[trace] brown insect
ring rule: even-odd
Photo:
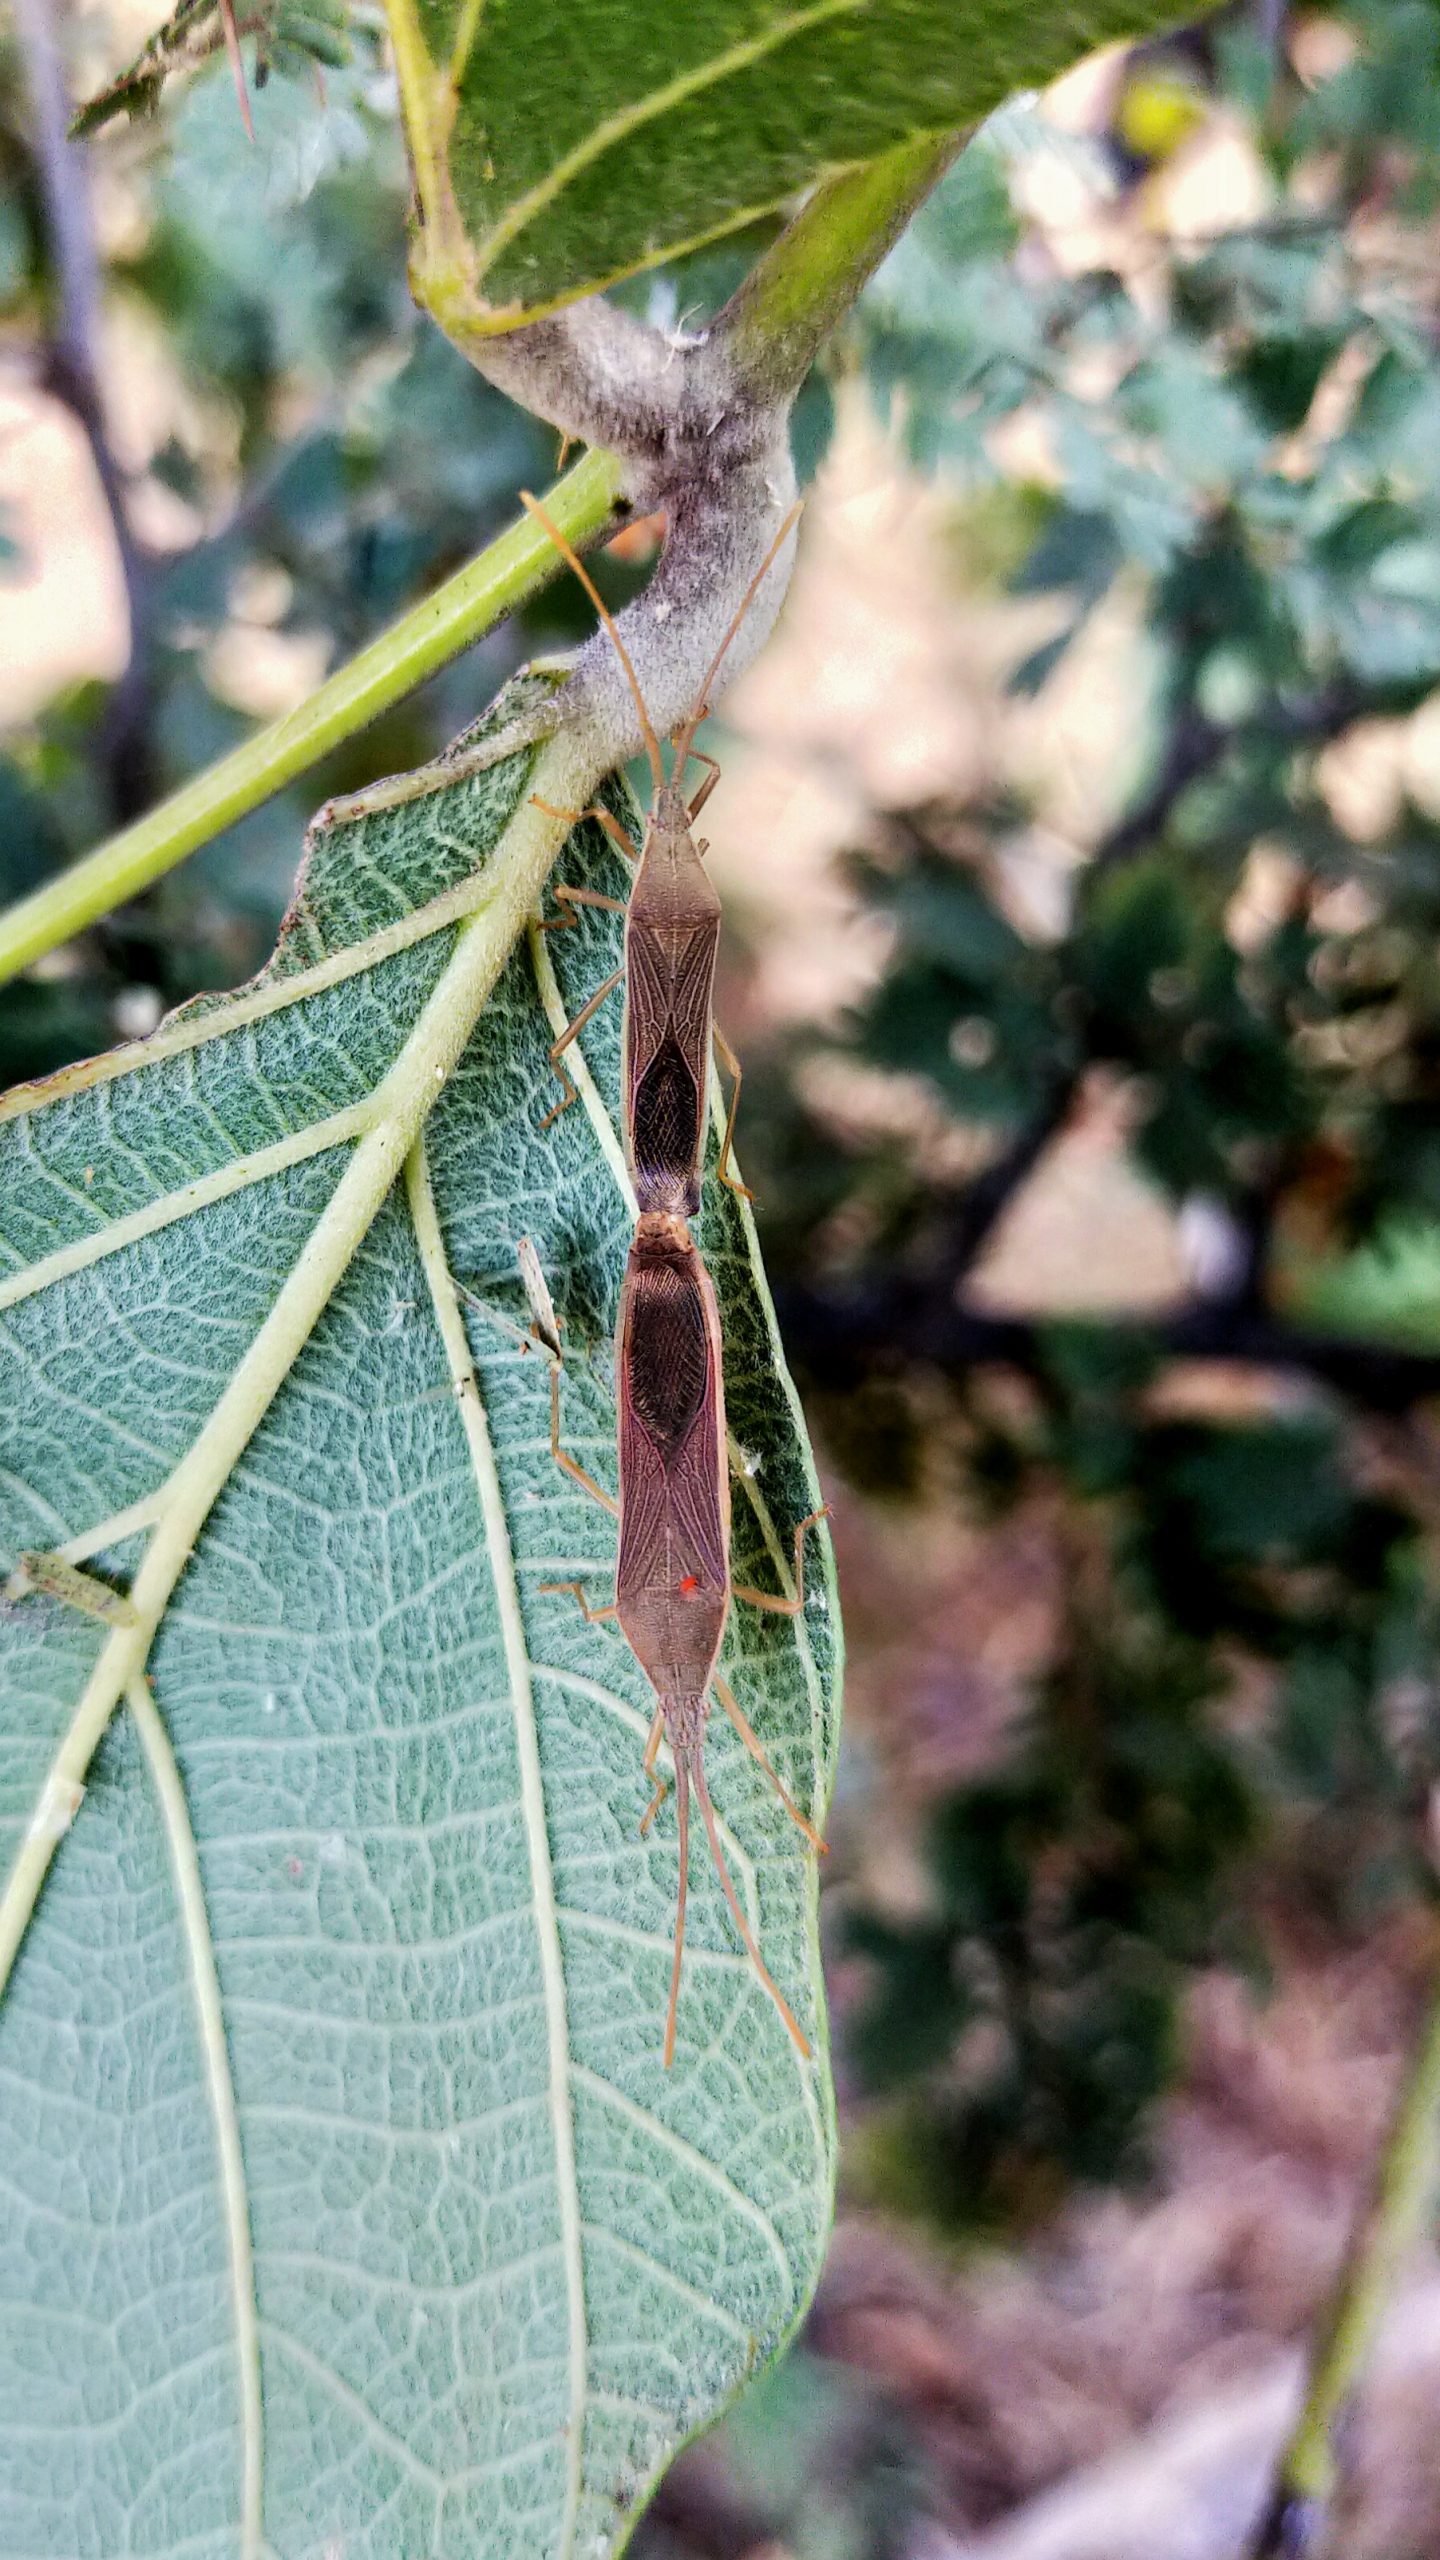
[[[825,1845],[789,1794],[716,1666],[731,1597],[792,1617],[803,1608],[803,1539],[817,1512],[795,1529],[795,1598],[732,1585],[729,1566],[730,1502],[719,1314],[714,1288],[686,1221],[699,1205],[711,1034],[735,1080],[718,1171],[732,1189],[744,1189],[727,1169],[740,1083],[739,1065],[714,1029],[711,1009],[721,910],[691,829],[719,773],[715,765],[689,803],[680,782],[720,663],[799,510],[788,514],[708,669],[694,714],[677,734],[670,777],[624,642],[581,563],[537,503],[524,500],[584,585],[614,644],[634,696],[656,786],[640,849],[606,810],[551,815],[595,815],[638,870],[629,902],[563,884],[555,892],[565,926],[583,904],[626,913],[625,962],[599,988],[549,1052],[565,1091],[544,1126],[577,1097],[562,1062],[565,1050],[616,985],[626,984],[623,1078],[626,1148],[640,1211],[622,1286],[617,1343],[618,1502],[563,1449],[560,1433],[560,1360],[555,1318],[528,1278],[537,1335],[551,1350],[551,1447],[558,1465],[620,1520],[615,1600],[594,1610],[579,1582],[543,1586],[572,1592],[590,1622],[616,1618],[657,1697],[642,1766],[652,1781],[662,1740],[669,1740],[675,1768],[680,1874],[663,2062],[673,2064],[688,1894],[689,1808],[693,1788],[723,1892],[747,1955],[801,2053],[808,2041],[765,1965],[726,1865],[704,1769],[704,1736],[713,1692],[798,1827],[819,1851]],[[640,1827],[647,1829],[666,1791],[659,1780]]]
[[[711,1037],[733,1084],[717,1172],[721,1182],[750,1197],[729,1166],[742,1077],[739,1063],[712,1017],[713,990],[721,924],[721,904],[704,867],[705,844],[694,838],[692,827],[718,779],[719,768],[692,744],[721,663],[801,509],[792,507],[749,586],[706,675],[695,710],[673,741],[675,761],[668,777],[634,667],[618,629],[581,561],[537,501],[522,491],[523,502],[579,578],[612,640],[635,700],[655,787],[639,849],[612,813],[598,807],[582,813],[543,808],[552,816],[596,817],[637,872],[628,902],[563,882],[553,892],[564,912],[540,928],[559,931],[574,923],[582,905],[626,914],[624,962],[595,992],[548,1052],[564,1091],[541,1125],[549,1126],[578,1096],[563,1062],[564,1052],[616,986],[625,987],[622,1076],[626,1149],[640,1210],[693,1215],[699,1206]],[[688,802],[681,779],[691,757],[711,768]]]
[[[664,1211],[640,1214],[621,1290],[617,1351],[619,1501],[607,1493],[560,1444],[558,1358],[551,1369],[551,1448],[558,1465],[620,1521],[615,1601],[593,1609],[579,1581],[541,1586],[573,1593],[589,1623],[616,1619],[657,1696],[642,1766],[656,1787],[640,1828],[647,1829],[667,1790],[654,1771],[662,1739],[668,1739],[674,1760],[679,1841],[679,1883],[673,1961],[663,2054],[666,2069],[673,2063],[688,1891],[689,1804],[693,1787],[723,1893],[749,1959],[799,2050],[808,2057],[809,2043],[764,1963],[726,1865],[704,1770],[704,1738],[712,1691],[799,1830],[823,1854],[826,1844],[795,1803],[716,1666],[732,1596],[770,1613],[797,1616],[804,1606],[803,1541],[825,1511],[809,1514],[794,1530],[796,1595],[791,1598],[732,1583],[729,1569],[730,1498],[718,1304],[710,1277],[683,1217]]]

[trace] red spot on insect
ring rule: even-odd
[[[694,1593],[699,1587],[699,1577],[693,1574],[684,1577],[678,1586],[680,1593],[687,1595]]]

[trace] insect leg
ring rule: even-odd
[[[550,803],[538,795],[532,795],[530,804],[551,817],[567,819],[573,827],[588,818],[598,822],[632,864],[638,860],[639,852],[631,837],[611,812],[596,804],[581,810],[563,808]]]
[[[552,1364],[550,1375],[550,1443],[552,1456],[559,1467],[612,1516],[618,1517],[619,1507],[617,1500],[590,1475],[563,1447],[560,1440],[560,1368],[557,1360]],[[594,1614],[603,1615],[614,1614],[611,1609]],[[555,1588],[573,1588],[567,1585]]]
[[[618,913],[626,912],[626,902],[587,888],[562,883],[555,886],[553,893],[556,903],[566,910],[560,915],[539,921],[537,928],[541,933],[569,929],[580,921],[574,910],[583,905]]]
[[[688,806],[688,817],[692,826],[720,778],[721,768],[717,761],[704,752],[691,747],[689,751],[690,757],[711,768]]]
[[[738,1176],[728,1169],[743,1077],[740,1061],[717,1023],[712,1023],[714,1043],[722,1064],[733,1081],[726,1125],[717,1167],[717,1178],[726,1187],[748,1202],[755,1196]]]
[[[583,1585],[579,1581],[545,1582],[537,1586],[540,1592],[553,1594],[568,1593],[574,1596],[587,1622],[593,1624],[613,1618],[617,1613],[617,1604],[610,1603],[598,1608],[592,1608],[585,1597]]]
[[[456,1293],[465,1305],[509,1336],[526,1353],[542,1348],[557,1367],[563,1356],[560,1335],[563,1321],[556,1312],[537,1250],[529,1236],[522,1236],[516,1244],[516,1257],[531,1312],[531,1322],[528,1328],[520,1326],[508,1315],[461,1282],[455,1281]]]
[[[657,1706],[642,1760],[642,1771],[647,1779],[655,1780],[654,1793],[640,1824],[640,1835],[645,1835],[668,1790],[667,1782],[663,1779],[655,1779],[655,1764],[664,1732],[664,1706]]]
[[[719,1701],[748,1751],[763,1770],[791,1819],[820,1854],[828,1854],[828,1844],[798,1808],[768,1757],[725,1680],[717,1673],[712,1676],[712,1686]]]
[[[560,1421],[561,1350],[559,1336],[560,1320],[556,1314],[540,1261],[530,1238],[522,1238],[516,1252],[532,1311],[532,1327],[525,1334],[506,1317],[463,1292],[477,1308],[521,1341],[522,1349],[538,1345],[549,1355],[550,1449],[557,1466],[613,1516],[618,1516],[618,1503],[561,1444]],[[551,1589],[580,1589],[576,1584],[541,1586]],[[587,1608],[586,1615],[607,1616],[611,1609],[593,1613]]]
[[[679,1850],[679,1872],[672,1972],[663,2048],[663,2067],[668,2070],[673,2065],[688,1893],[689,1835],[689,1773],[685,1758],[677,1759],[676,1773]]]
[[[540,1339],[534,1326],[526,1328],[516,1323],[499,1308],[494,1307],[463,1283],[455,1281],[456,1294],[467,1307],[504,1332],[525,1352],[534,1351]],[[547,1342],[543,1347],[550,1350]]]
[[[714,1865],[733,1919],[750,1960],[801,2055],[808,2059],[812,2050],[790,2008],[766,1968],[738,1898],[723,1855],[702,1762],[696,1754],[691,1769]],[[683,1784],[685,1758],[677,1754],[677,1804]]]
[[[625,973],[622,967],[605,980],[549,1050],[550,1062],[565,1089],[561,1100],[542,1119],[538,1125],[541,1130],[548,1128],[578,1097],[578,1090],[561,1063],[562,1054],[609,994],[622,982]]]
[[[794,1597],[763,1593],[751,1586],[732,1585],[732,1596],[766,1612],[793,1617],[798,1616],[804,1608],[803,1542],[807,1531],[828,1516],[829,1505],[823,1505],[796,1525],[794,1533],[794,1572],[796,1592]]]

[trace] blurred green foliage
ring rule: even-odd
[[[1172,2079],[1179,2058],[1178,1996],[1190,1967],[1218,1960],[1251,1969],[1263,1962],[1256,1889],[1288,1865],[1300,1904],[1349,1928],[1416,1886],[1408,1818],[1434,1758],[1434,1559],[1415,1508],[1355,1483],[1351,1416],[1327,1401],[1290,1415],[1219,1425],[1148,1412],[1140,1386],[1161,1364],[1137,1336],[1123,1376],[1114,1333],[1071,1325],[1040,1341],[1029,1407],[987,1414],[971,1399],[970,1486],[999,1513],[1059,1494],[1064,1589],[1058,1642],[1003,1766],[937,1805],[924,1846],[933,1887],[927,1915],[898,1922],[861,1905],[845,1913],[843,1943],[867,1965],[848,2045],[862,2084],[892,2101],[876,2118],[863,2168],[887,2197],[956,2224],[1033,2218],[1074,2178],[1106,2180],[1142,2165],[1145,2109]],[[1259,1725],[1227,1713],[1242,1661],[1264,1670],[1267,1714]]]
[[[879,400],[916,461],[959,484],[957,551],[966,579],[1053,604],[1053,631],[1011,674],[1016,694],[1044,696],[1100,604],[1114,597],[1134,621],[1135,759],[1126,802],[1071,870],[1051,929],[1025,916],[1009,867],[1032,813],[1012,797],[890,814],[854,877],[891,932],[888,965],[838,1045],[848,1061],[915,1080],[933,1108],[913,1149],[838,1138],[775,1083],[759,1159],[784,1320],[833,1448],[874,1495],[954,1486],[977,1516],[1051,1519],[1065,1588],[1050,1657],[996,1767],[935,1805],[923,1847],[926,1906],[897,1915],[860,1885],[842,1903],[837,1935],[859,1980],[847,2043],[868,2127],[857,2170],[862,2190],[960,2227],[1033,2215],[1077,2179],[1110,2179],[1143,2161],[1147,2110],[1178,2067],[1185,1985],[1209,1961],[1263,1966],[1267,1895],[1353,1928],[1432,1885],[1422,1820],[1437,1767],[1434,1359],[1440,1300],[1440,804],[1409,797],[1360,842],[1335,814],[1324,751],[1368,720],[1412,715],[1440,686],[1440,378],[1432,305],[1440,179],[1440,21],[1403,0],[1337,18],[1331,68],[1302,78],[1239,17],[1174,53],[1249,136],[1267,200],[1259,219],[1188,241],[1135,207],[1123,269],[1061,261],[1021,210],[1040,166],[1066,166],[1112,207],[1145,179],[1126,99],[1168,73],[1161,48],[1136,58],[1107,136],[1056,133],[1034,105],[996,117],[895,250],[860,312],[860,348]],[[1100,1086],[1126,1095],[1131,1156],[1181,1213],[1193,1296],[1169,1317],[1011,1324],[966,1300],[966,1281],[1006,1205]],[[966,1185],[936,1172],[934,1108],[988,1145],[988,1166]],[[1043,485],[1004,471],[994,432],[1021,419],[1052,465]],[[1167,1395],[1177,1353],[1216,1381]]]

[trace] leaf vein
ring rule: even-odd
[[[587,2221],[583,2227],[586,2240],[614,2252],[674,2292],[697,2312],[748,2346],[752,2338],[752,2331],[723,2306],[634,2242],[603,2226]]]
[[[761,2233],[779,2266],[788,2299],[794,2288],[790,2260],[772,2220],[723,2168],[652,2112],[585,2065],[572,2062],[572,2081],[616,2112],[712,2186]]]
[[[190,1975],[220,2173],[238,2373],[241,2439],[240,2560],[257,2560],[262,2525],[263,2423],[254,2265],[241,2136],[232,2081],[221,1994],[196,1845],[181,1775],[144,1673],[136,1673],[125,1698],[148,1761],[167,1836]]]
[[[351,1107],[266,1148],[242,1156],[65,1245],[0,1284],[0,1308],[11,1306],[223,1199],[362,1134],[370,1117],[367,1104]]]
[[[570,2407],[565,2450],[565,2499],[557,2548],[562,2560],[574,2550],[581,2491],[588,2356],[581,2215],[570,2090],[568,2007],[531,1672],[505,1506],[480,1390],[439,1225],[422,1135],[407,1158],[407,1187],[417,1242],[472,1461],[512,1686],[547,2018],[551,2114],[568,2299]]]

